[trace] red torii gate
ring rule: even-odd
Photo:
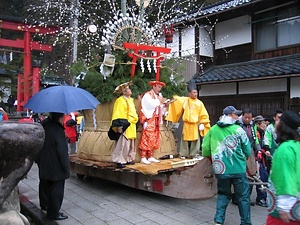
[[[133,58],[133,63],[131,69],[131,77],[134,76],[136,65],[137,59],[140,58],[149,58],[156,59],[156,69],[157,69],[155,77],[156,80],[159,80],[160,76],[160,61],[164,59],[164,57],[160,54],[167,54],[171,52],[171,50],[172,49],[158,46],[145,45],[143,44],[130,43],[123,42],[123,48],[133,50],[133,52],[129,52],[128,55],[129,57]],[[150,56],[146,56],[149,51],[151,54]],[[155,56],[152,55],[152,52],[156,52]]]
[[[23,107],[31,96],[39,91],[40,87],[40,69],[35,67],[32,71],[32,50],[52,52],[52,45],[41,44],[41,43],[31,40],[31,34],[34,33],[48,35],[54,35],[60,29],[57,27],[44,27],[37,25],[33,25],[20,22],[16,22],[0,20],[0,29],[4,29],[18,31],[24,33],[24,39],[11,40],[7,39],[0,38],[0,46],[17,48],[24,49],[23,54],[24,54],[23,65],[24,69],[23,74],[19,74],[18,76],[17,99],[18,103],[17,107],[17,111],[22,111]]]

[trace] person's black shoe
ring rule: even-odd
[[[263,200],[256,201],[256,205],[258,205],[262,207],[267,207],[267,202],[266,201],[262,199]]]
[[[129,165],[134,165],[136,163],[133,161],[131,161],[126,163]]]
[[[59,213],[59,216],[56,217],[55,220],[63,220],[68,219],[68,216],[63,214],[64,213]]]
[[[41,207],[42,212],[43,211],[47,211],[47,207]]]
[[[117,168],[124,168],[125,166],[125,165],[121,163],[117,163]]]

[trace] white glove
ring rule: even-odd
[[[200,124],[199,126],[199,130],[202,131],[206,128],[205,127],[204,124]]]
[[[147,122],[144,122],[143,127],[143,129],[146,129],[147,125]]]

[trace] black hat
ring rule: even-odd
[[[288,126],[293,129],[298,129],[296,128],[300,127],[300,116],[295,113],[296,112],[290,111],[284,111],[280,119],[283,122]]]
[[[254,121],[255,123],[259,123],[266,120],[265,119],[263,116],[259,115],[255,117],[254,116]]]
[[[240,115],[242,114],[242,111],[241,110],[237,110],[234,106],[228,106],[224,108],[223,113],[225,115],[233,114]]]
[[[194,91],[192,90],[197,90],[197,86],[195,82],[191,81],[188,83],[188,88],[187,86],[188,92]]]

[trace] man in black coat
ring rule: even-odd
[[[61,220],[66,219],[69,217],[59,212],[61,207],[64,195],[64,190],[65,180],[70,177],[70,165],[68,155],[68,148],[63,125],[64,117],[64,113],[51,113],[49,117],[42,121],[43,126],[45,131],[45,140],[44,145],[36,161],[38,165],[39,169],[40,186],[39,188],[40,202],[42,209],[47,210],[47,217],[51,220]]]

